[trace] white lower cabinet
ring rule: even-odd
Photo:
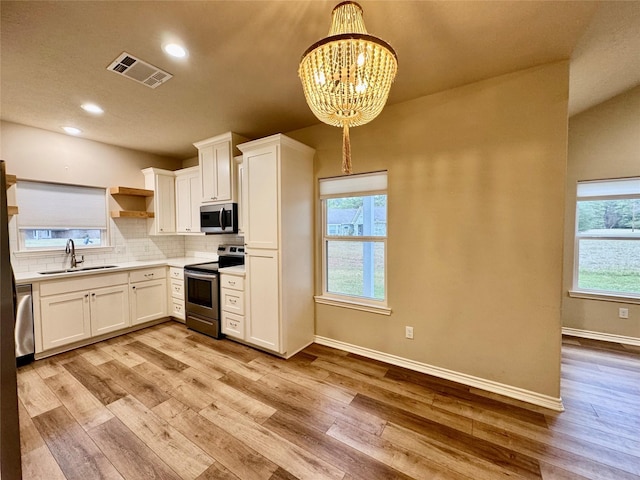
[[[167,304],[167,292],[166,267],[158,267],[156,268],[130,271],[130,289],[131,293],[130,297],[131,311],[131,325],[136,325],[167,316],[168,311]]]
[[[44,350],[59,347],[91,337],[91,329],[89,303],[89,292],[75,292],[71,293],[42,298],[41,303],[42,338]]]
[[[128,289],[127,284],[95,290],[90,293],[91,331],[91,336],[96,336],[126,328],[130,325],[129,316],[129,302]]]
[[[245,340],[245,319],[244,315],[245,311],[244,280],[242,274],[220,273],[220,298],[221,320],[221,329],[223,334],[235,338]]]
[[[280,302],[278,258],[278,253],[274,250],[248,250],[245,258],[247,303],[246,308],[246,320],[245,340],[257,346],[282,354],[281,348],[280,329],[280,314],[279,310]]]
[[[183,268],[174,267],[170,267],[169,282],[171,301],[169,314],[173,317],[185,323],[185,308],[184,285],[184,272]]]
[[[42,342],[43,350],[52,349],[125,328],[130,326],[128,286],[128,277],[126,273],[45,282],[40,285],[40,313]]]
[[[167,278],[167,266],[158,266],[103,274],[80,276],[73,276],[34,283],[34,315],[36,342],[36,358],[64,351],[65,346],[75,344],[79,346],[89,343],[93,337],[107,338],[131,327],[167,317],[169,312]],[[177,316],[184,307],[184,297],[180,289],[173,291],[180,299],[179,307],[174,303],[172,315]],[[177,269],[175,280],[182,276],[182,269]],[[181,279],[174,285],[181,285]]]

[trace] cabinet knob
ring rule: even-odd
[[[132,289],[135,290],[136,288],[136,286],[132,286]]]

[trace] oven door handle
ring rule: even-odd
[[[185,278],[193,278],[197,279],[210,280],[214,279],[218,277],[218,273],[204,274],[194,273],[190,271],[185,271]]]

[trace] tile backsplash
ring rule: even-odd
[[[188,256],[211,257],[215,255],[219,244],[224,243],[244,244],[243,237],[232,235],[216,235],[188,236],[184,235],[154,236],[148,235],[146,219],[124,218],[110,219],[111,249],[105,249],[98,251],[83,250],[77,247],[77,257],[84,255],[84,265],[89,266],[124,263],[133,261],[156,260],[168,258]],[[15,272],[22,273],[68,268],[70,263],[70,256],[62,250],[53,254],[20,255],[12,254],[12,266]],[[17,248],[17,240],[15,235],[11,235],[11,251],[15,252]]]

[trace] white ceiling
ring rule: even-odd
[[[296,70],[301,56],[307,47],[327,34],[335,1],[16,1],[0,1],[1,25],[0,115],[3,120],[55,131],[65,124],[82,128],[84,138],[183,159],[197,154],[191,143],[229,130],[250,138],[293,130],[318,123],[306,105]],[[392,44],[398,54],[399,70],[388,104],[398,103],[446,89],[539,64],[571,58],[570,114],[577,113],[640,84],[640,1],[409,1],[361,0],[368,31]],[[154,90],[108,71],[106,67],[124,51],[174,74],[174,78]],[[161,43],[179,39],[190,51],[188,59],[179,61],[168,57],[161,51]],[[89,100],[105,108],[103,116],[91,116],[78,107]]]

